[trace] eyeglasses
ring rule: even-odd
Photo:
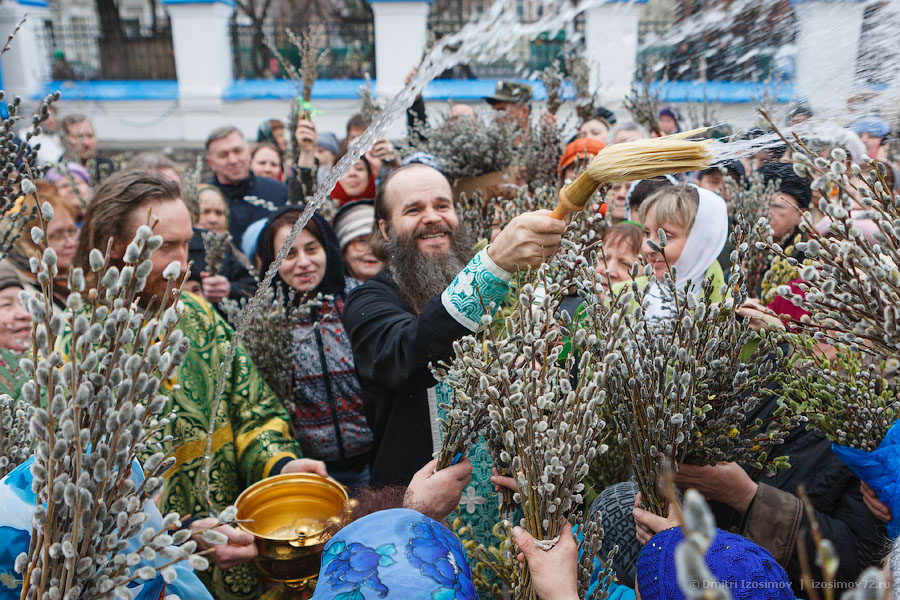
[[[349,247],[356,251],[361,251],[369,248],[369,236],[359,236],[350,241],[348,244]]]
[[[58,243],[77,237],[79,233],[78,227],[73,226],[50,234],[47,237],[50,243]]]

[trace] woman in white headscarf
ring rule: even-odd
[[[720,301],[722,297],[720,291],[725,282],[723,271],[717,260],[725,245],[728,234],[728,215],[725,201],[716,193],[692,185],[683,184],[661,189],[644,200],[639,209],[639,217],[646,235],[642,250],[644,257],[653,268],[657,281],[650,293],[649,303],[645,307],[645,314],[650,317],[664,317],[670,312],[665,291],[660,284],[674,266],[677,288],[681,290],[689,289],[695,294],[699,294],[703,280],[712,278],[712,301]],[[660,242],[659,229],[665,233],[666,245],[662,252],[656,251],[649,242],[659,246]]]

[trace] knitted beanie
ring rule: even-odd
[[[717,529],[717,533],[706,554],[706,564],[721,586],[726,586],[734,600],[792,600],[794,597],[787,574],[768,551],[743,537]],[[637,566],[637,582],[642,600],[684,600],[685,596],[678,585],[675,561],[675,549],[683,540],[682,528],[673,528],[658,533],[644,547],[639,556]]]
[[[778,187],[778,191],[792,196],[796,201],[799,208],[809,208],[812,198],[811,183],[808,178],[798,176],[794,171],[791,163],[779,162],[770,162],[761,166],[758,171],[764,178],[766,184],[775,180],[780,180]]]
[[[339,148],[339,144],[336,134],[329,132],[323,132],[318,134],[317,147],[327,150],[336,156],[340,153]]]
[[[372,232],[375,225],[374,204],[373,200],[361,200],[350,202],[342,206],[335,215],[333,221],[333,227],[337,236],[342,252],[351,241],[361,236],[369,236]]]
[[[635,571],[639,554],[642,548],[636,536],[636,525],[633,515],[634,502],[638,491],[637,485],[633,480],[610,485],[602,491],[590,506],[591,515],[600,510],[603,533],[600,557],[604,560],[615,545],[618,545],[618,550],[612,561],[612,566],[618,581],[630,587],[634,587]]]
[[[858,135],[867,133],[879,138],[885,138],[890,132],[890,125],[882,119],[877,117],[866,117],[856,121],[852,126],[853,131]]]
[[[589,138],[578,138],[568,144],[565,149],[561,157],[558,169],[561,174],[567,167],[578,159],[591,159],[601,150],[605,147],[605,143],[600,140]]]

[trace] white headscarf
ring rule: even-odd
[[[680,290],[684,290],[690,280],[692,293],[697,294],[708,269],[718,258],[724,248],[728,235],[728,214],[726,202],[717,193],[692,185],[699,195],[698,210],[682,252],[675,264],[677,271],[676,287]],[[669,313],[668,305],[671,300],[655,281],[650,291],[649,301],[645,305],[645,314],[649,317],[666,317]]]

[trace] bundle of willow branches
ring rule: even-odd
[[[722,302],[715,302],[712,280],[701,281],[698,294],[676,285],[677,273],[667,274],[654,293],[661,293],[671,307],[671,314],[663,319],[646,318],[643,308],[654,283],[635,283],[621,288],[611,299],[613,309],[602,334],[612,341],[610,352],[603,358],[610,367],[606,389],[619,432],[619,443],[628,446],[637,483],[645,503],[655,514],[667,514],[668,500],[659,488],[660,478],[683,462],[702,466],[720,461],[738,461],[771,471],[787,465],[787,457],[768,458],[772,446],[779,444],[798,419],[789,415],[753,419],[747,418],[759,404],[767,384],[774,380],[774,368],[779,354],[770,335],[753,332],[736,310],[746,298],[740,257],[748,246],[743,236],[747,228],[740,220],[731,239],[738,249],[732,253],[732,266]],[[665,246],[665,236],[661,233],[661,251]],[[632,276],[638,276],[636,264]],[[644,268],[648,278],[652,270]]]
[[[448,464],[465,452],[479,434],[485,436],[498,469],[514,477],[518,490],[511,499],[523,510],[520,525],[552,547],[562,528],[578,523],[586,532],[582,549],[587,556],[581,571],[584,592],[599,545],[599,522],[583,523],[580,508],[584,483],[591,462],[607,450],[601,439],[604,425],[598,410],[605,400],[603,362],[596,359],[602,349],[600,341],[583,329],[573,335],[569,325],[571,318],[560,314],[561,299],[575,287],[586,297],[584,318],[593,321],[604,310],[602,302],[595,302],[603,292],[595,272],[583,256],[583,249],[571,241],[574,234],[571,230],[561,255],[551,264],[539,268],[533,281],[520,280],[518,299],[499,336],[492,333],[490,315],[483,317],[483,334],[464,338],[454,345],[455,358],[435,375],[453,387],[455,399],[441,425],[445,447],[438,454],[439,463]],[[526,568],[518,571],[514,587],[516,598],[535,598]]]
[[[29,432],[29,426],[34,406],[22,400],[19,396],[13,397],[4,393],[0,398],[0,478],[4,477],[7,473],[23,462],[31,455],[33,448]]]
[[[835,147],[828,159],[821,157],[814,158],[798,149],[794,154],[796,172],[813,179],[812,188],[821,194],[818,209],[832,221],[826,235],[819,235],[808,216],[800,225],[809,239],[795,245],[810,260],[800,271],[802,295],[794,293],[786,286],[779,288],[778,293],[809,312],[809,321],[800,325],[818,340],[832,344],[846,344],[876,359],[886,359],[900,355],[900,327],[897,322],[900,303],[900,234],[895,225],[900,209],[884,179],[887,173],[883,163],[877,163],[872,171],[864,176],[859,166],[846,167],[846,151]],[[779,244],[767,237],[766,246],[793,265],[798,265],[797,259],[787,256]],[[872,226],[871,241],[864,232],[862,226]]]
[[[507,119],[497,119],[492,116],[467,117],[467,116],[448,118],[436,127],[425,127],[422,140],[411,139],[412,146],[405,150],[426,152],[437,158],[449,180],[473,178],[493,172],[504,171],[513,164],[519,153],[519,142],[522,132],[516,124]]]
[[[867,451],[875,450],[900,413],[900,402],[895,376],[898,369],[887,367],[887,360],[876,364],[858,350],[840,347],[832,358],[819,351],[812,337],[805,334],[792,337],[797,352],[792,358],[791,376],[783,376],[782,395],[792,402],[793,413],[804,414],[814,426],[821,431],[833,442]]]
[[[211,276],[215,276],[220,272],[222,265],[232,241],[232,236],[229,232],[220,233],[209,231],[203,231],[201,235],[205,253],[206,271]]]
[[[780,285],[775,292],[809,313],[790,325],[801,335],[796,344],[803,375],[785,386],[786,392],[826,435],[835,442],[868,451],[877,447],[897,415],[896,373],[900,367],[900,308],[900,232],[896,225],[900,216],[900,205],[888,185],[886,165],[876,161],[848,165],[847,150],[834,146],[826,156],[817,156],[801,140],[784,140],[792,149],[796,174],[812,178],[812,189],[819,194],[818,209],[830,222],[825,233],[821,235],[808,215],[800,224],[807,239],[795,245],[801,257],[790,256],[770,235],[762,244],[799,272],[794,286]],[[827,359],[818,354],[834,346],[835,358]],[[763,219],[758,228],[764,231],[768,224]]]
[[[767,217],[771,203],[777,191],[777,186],[774,181],[767,184],[761,174],[753,173],[744,182],[737,182],[722,169],[726,193],[724,195],[728,206],[730,221],[735,222],[739,217],[749,223],[757,223],[760,218]],[[748,292],[751,296],[758,296],[762,286],[762,280],[771,265],[771,255],[766,249],[756,246],[762,239],[754,228],[747,232],[747,241],[749,245],[743,256],[742,269]]]
[[[292,400],[297,385],[294,373],[294,359],[298,351],[294,338],[294,333],[301,316],[310,310],[311,304],[298,304],[294,299],[294,292],[280,285],[273,285],[265,290],[259,310],[253,312],[248,322],[248,334],[243,342],[263,378],[279,399],[284,402]],[[236,327],[250,301],[248,298],[239,300],[223,299],[220,306],[227,320]]]
[[[58,91],[44,97],[37,114],[30,117],[32,128],[25,133],[23,143],[16,143],[13,128],[19,124],[23,117],[20,113],[21,109],[21,98],[16,96],[7,104],[8,116],[0,121],[0,216],[5,224],[0,234],[0,259],[4,256],[22,233],[23,224],[34,217],[31,211],[13,212],[16,200],[20,195],[33,193],[35,189],[33,181],[42,177],[47,167],[37,166],[37,145],[33,148],[28,144],[32,138],[41,134],[41,125],[49,116],[50,106],[61,98]],[[0,102],[4,102],[6,98],[4,90],[0,89]]]
[[[42,288],[40,293],[21,292],[22,303],[33,319],[31,356],[21,359],[18,366],[28,378],[22,387],[22,398],[33,408],[28,427],[35,458],[31,468],[37,500],[33,516],[30,548],[16,558],[15,568],[24,578],[23,600],[66,600],[129,597],[128,584],[161,576],[170,583],[177,575],[172,565],[186,559],[195,569],[206,569],[208,562],[187,529],[182,529],[179,514],[167,514],[160,529],[145,528],[154,494],[162,487],[164,472],[174,464],[175,458],[162,452],[162,431],[171,418],[164,412],[169,400],[159,387],[174,375],[189,348],[189,341],[177,327],[184,309],[180,302],[148,313],[136,303],[154,266],[150,256],[164,241],[144,224],[125,250],[121,269],[96,248],[90,252],[90,269],[99,275],[97,288],[87,291],[83,269],[73,267],[68,277],[69,294],[65,316],[55,315],[52,310],[53,280],[58,274],[56,253],[45,244],[47,223],[54,217],[51,206],[45,203],[40,208],[40,225],[30,231],[35,244],[44,245],[42,259],[32,258],[30,266]],[[181,269],[174,262],[163,271],[171,289]],[[132,473],[137,458],[143,457],[143,482],[136,483]],[[206,538],[220,544],[224,535],[208,530]],[[167,559],[155,567],[146,560],[159,554]],[[233,519],[234,508],[223,511],[222,523]]]

